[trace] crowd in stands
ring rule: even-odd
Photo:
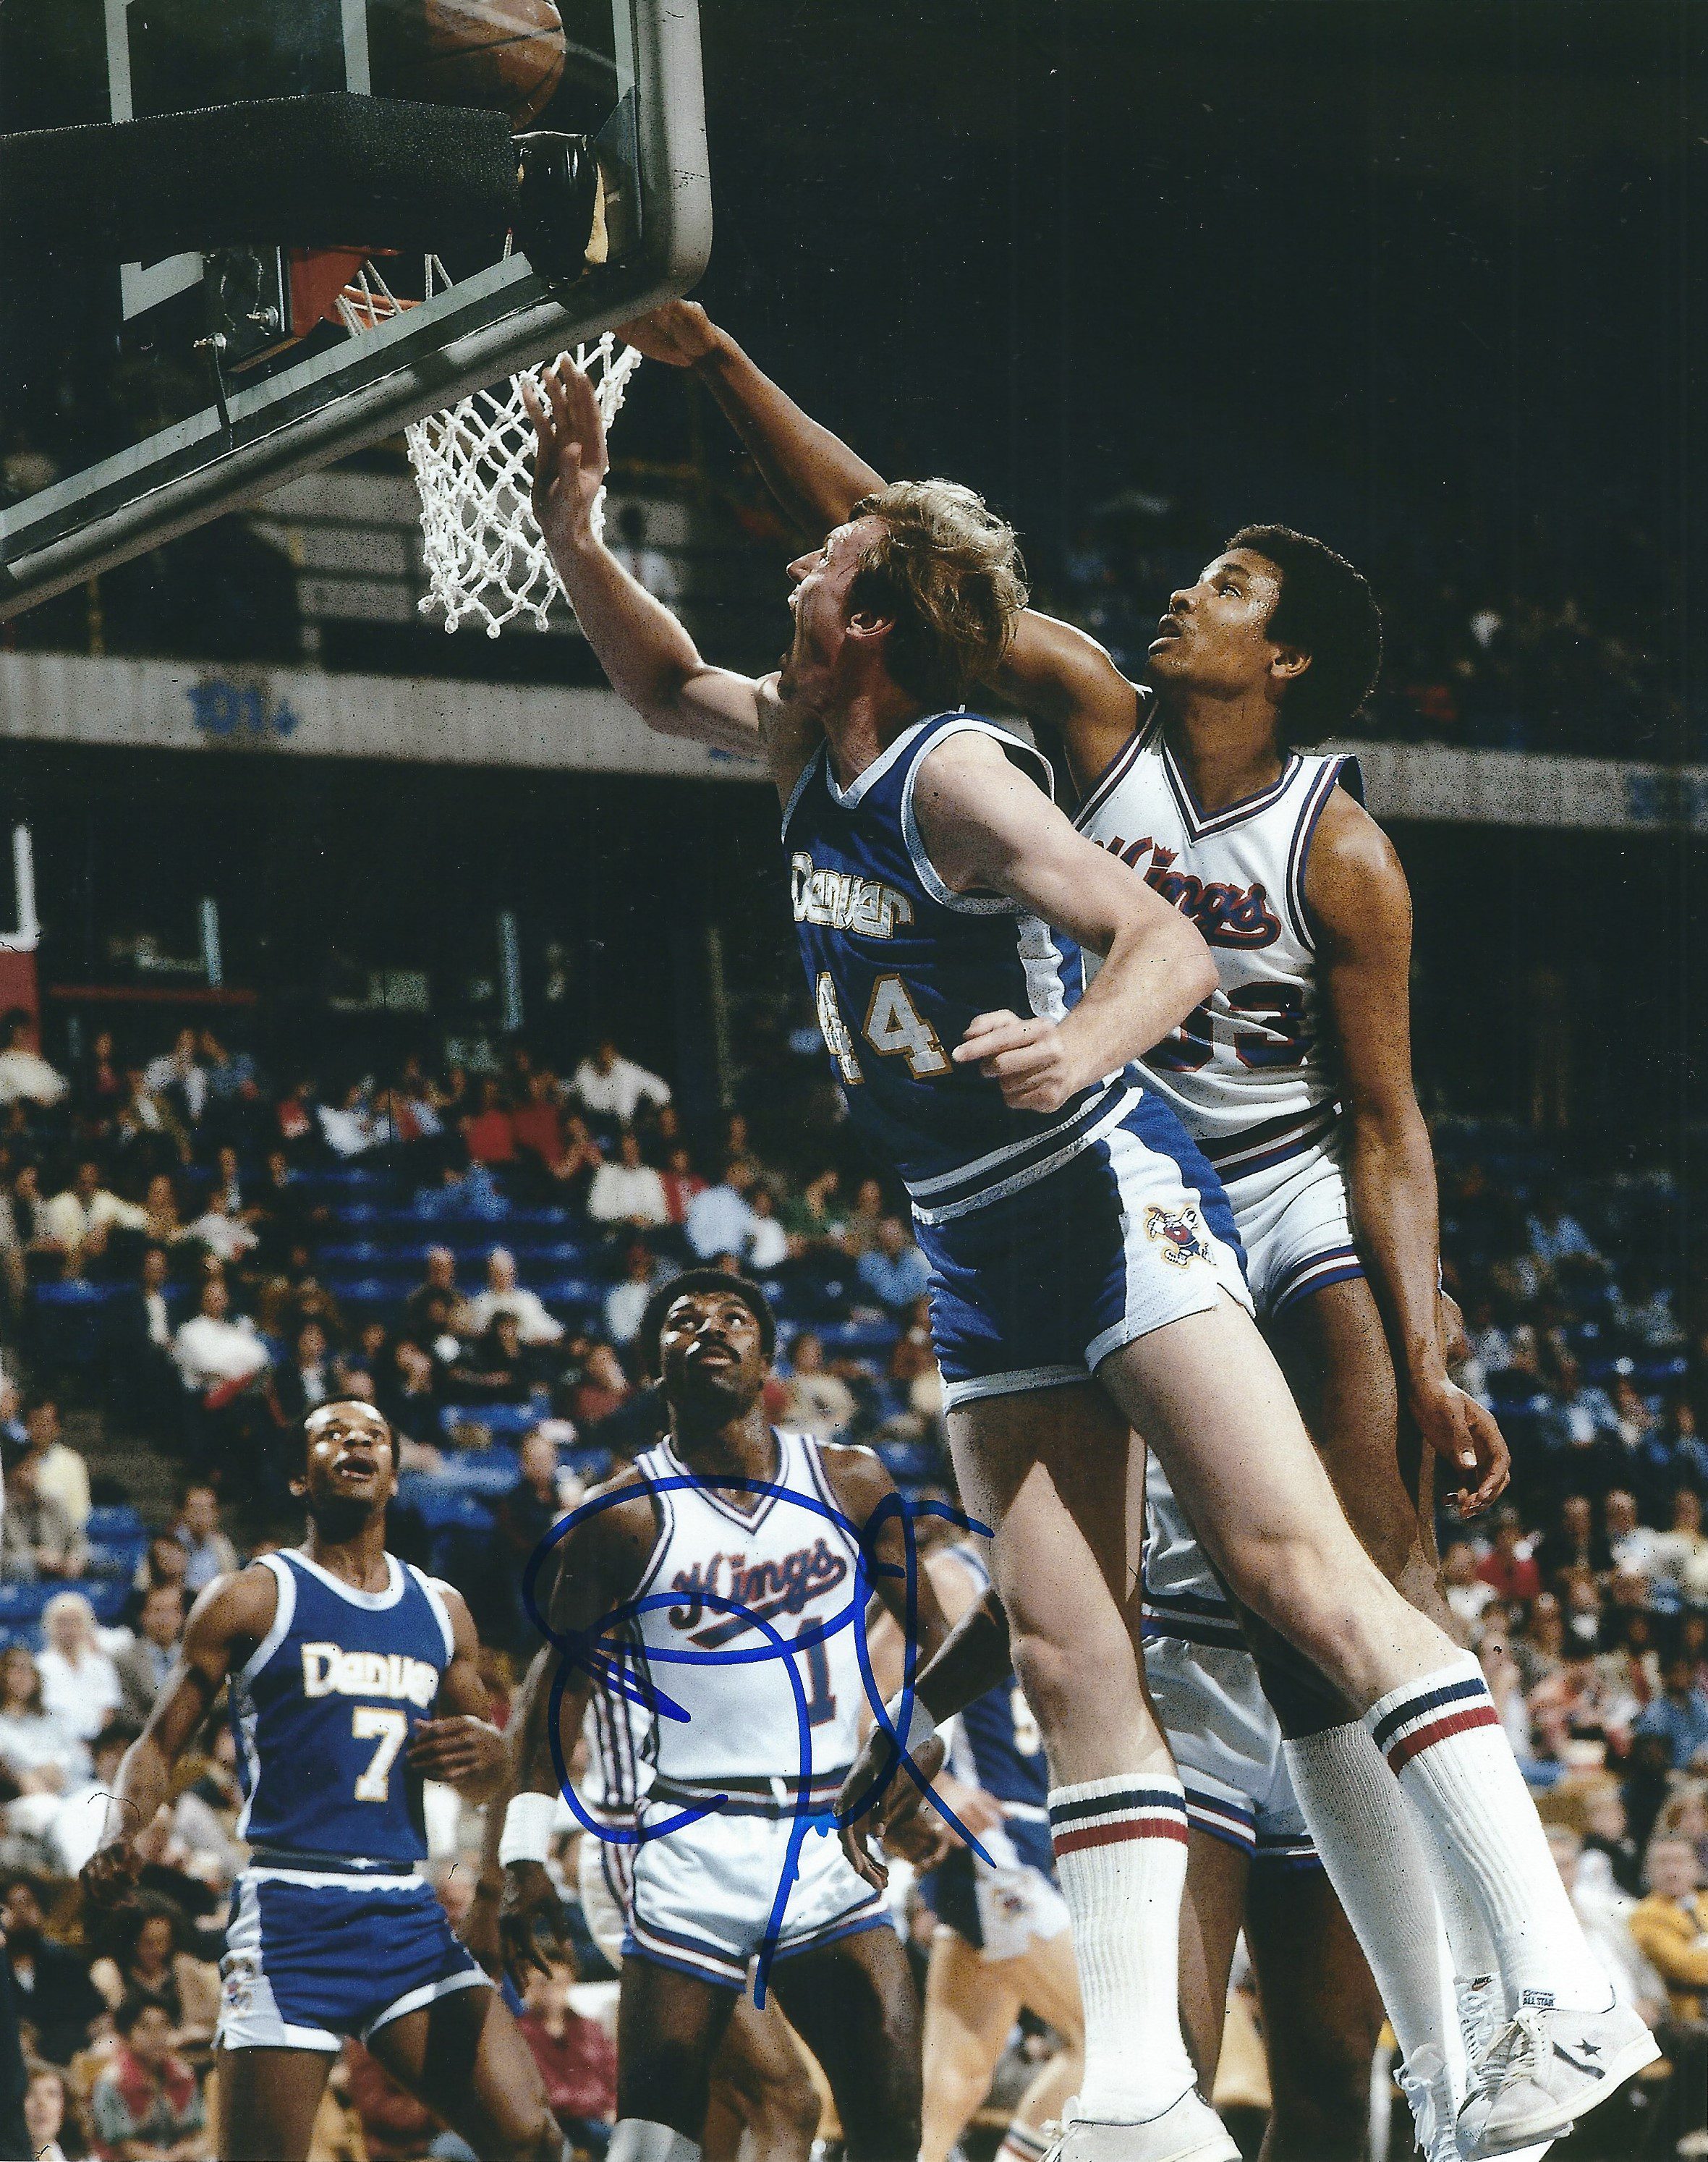
[[[499,1707],[537,1639],[518,1591],[525,1560],[587,1485],[657,1435],[662,1413],[633,1348],[646,1298],[675,1269],[698,1260],[740,1266],[768,1286],[781,1318],[773,1410],[780,1423],[876,1446],[906,1492],[946,1490],[940,1381],[928,1343],[923,1261],[886,1187],[829,1162],[803,1176],[765,1161],[739,1110],[708,1134],[686,1131],[669,1084],[605,1042],[561,1076],[515,1045],[479,1074],[409,1058],[390,1078],[323,1089],[190,1029],[130,1061],[103,1035],[69,1073],[45,1059],[26,1016],[0,1023],[0,1868],[8,1951],[36,2070],[30,2107],[65,2155],[204,2154],[213,1982],[227,1891],[241,1858],[230,1732],[214,1722],[149,1843],[144,1916],[116,1927],[81,1913],[74,1875],[97,1836],[105,1788],[170,1670],[189,1601],[237,1559],[300,1535],[288,1494],[303,1412],[337,1394],[373,1397],[402,1438],[393,1544],[460,1585],[476,1612]],[[1511,1494],[1488,1521],[1440,1521],[1449,1601],[1553,1827],[1561,1872],[1619,1982],[1661,2031],[1674,2082],[1641,2092],[1651,2112],[1689,2112],[1708,2070],[1708,1298],[1670,1262],[1684,1200],[1664,1170],[1573,1180],[1522,1136],[1444,1123],[1439,1131],[1447,1281],[1466,1315],[1465,1383],[1496,1407],[1513,1449]],[[578,1974],[564,1966],[530,1990],[529,2036],[576,2143],[597,2152],[611,2112],[608,1981],[586,1943]],[[455,2158],[460,2151],[353,2048],[326,2108],[316,2154]],[[171,1465],[178,1498],[169,1520],[146,1523],[108,1458],[94,1471],[67,1436],[98,1413],[103,1432]],[[431,1815],[438,1876],[453,1907],[470,1882],[478,1827],[447,1794]]]

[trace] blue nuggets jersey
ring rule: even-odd
[[[1049,1775],[1040,1731],[1016,1680],[1011,1676],[967,1705],[959,1716],[948,1767],[955,1778],[979,1788],[1005,1804],[1018,1804],[1022,1810],[1037,1810],[1037,1822],[1046,1825]],[[984,1555],[974,1543],[962,1542],[949,1550],[986,1589],[990,1578]]]
[[[920,763],[935,746],[958,732],[994,736],[1013,760],[1049,791],[1048,765],[1032,749],[978,717],[960,711],[931,717],[906,729],[845,790],[838,786],[823,747],[810,760],[789,802],[782,825],[801,948],[821,1028],[858,1128],[903,1178],[924,1221],[941,1221],[1029,1183],[1073,1155],[1109,1102],[1119,1078],[1093,1086],[1049,1116],[1007,1106],[997,1083],[949,1058],[976,1015],[995,1009],[1058,1021],[1082,995],[1084,970],[1074,942],[1001,896],[954,893],[930,863],[916,822],[912,797]]]
[[[454,1647],[451,1617],[437,1587],[418,1570],[388,1555],[390,1585],[384,1593],[363,1594],[342,1584],[302,1554],[291,1550],[260,1558],[278,1582],[278,1603],[273,1627],[232,1684],[232,1705],[244,1804],[238,1830],[258,1850],[410,1868],[426,1855],[419,1780],[409,1773],[404,1750],[415,1724],[430,1716]]]

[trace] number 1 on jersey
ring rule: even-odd
[[[384,1803],[388,1799],[389,1772],[408,1736],[408,1717],[404,1712],[369,1705],[358,1705],[353,1711],[353,1736],[358,1741],[375,1740],[379,1743],[366,1770],[355,1780],[354,1798],[359,1801]]]

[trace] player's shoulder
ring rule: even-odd
[[[1319,877],[1339,885],[1371,880],[1403,880],[1398,855],[1387,833],[1363,803],[1345,788],[1335,786],[1324,799],[1312,840],[1307,873],[1314,908],[1317,906],[1315,887]]]
[[[278,1614],[281,1579],[271,1557],[257,1559],[212,1579],[196,1597],[185,1627],[186,1633],[204,1642],[259,1642],[269,1634]]]
[[[838,1499],[848,1506],[859,1522],[880,1501],[896,1491],[889,1472],[875,1450],[861,1444],[821,1440],[806,1436],[807,1446],[815,1451],[827,1482]]]

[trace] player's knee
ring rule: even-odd
[[[911,2162],[917,2154],[922,2133],[921,2088],[917,2069],[896,2061],[893,2055],[880,2076],[874,2080],[859,2112],[845,2112],[844,2133],[849,2162]]]
[[[1321,1547],[1309,1538],[1266,1536],[1261,1530],[1245,1542],[1229,1574],[1237,1596],[1250,1610],[1331,1676],[1339,1672],[1360,1646],[1363,1634],[1356,1601],[1349,1597],[1345,1570],[1331,1566]]]
[[[649,2036],[645,2051],[626,2057],[619,2052],[619,2115],[666,2124],[697,2141],[709,2101],[710,2079],[703,2048],[697,2038],[680,2038],[660,2032]]]
[[[1099,1716],[1106,1718],[1119,1710],[1117,1699],[1125,1684],[1135,1705],[1141,1703],[1136,1658],[1125,1627],[1111,1603],[1107,1618],[1088,1616],[1084,1630],[1063,1631],[1034,1616],[1011,1620],[1011,1653],[1015,1672],[1028,1705],[1047,1742],[1085,1703],[1084,1676],[1094,1671],[1099,1679]]]
[[[743,2119],[754,2147],[760,2152],[796,2150],[805,2152],[817,2135],[821,2113],[819,2096],[803,2063],[796,2076],[747,2067],[740,2076],[729,2076],[737,2098],[737,2114]]]

